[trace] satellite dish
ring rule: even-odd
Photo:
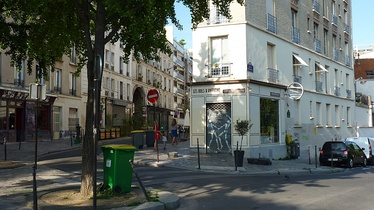
[[[299,100],[302,96],[304,92],[303,86],[299,83],[298,82],[294,82],[290,84],[289,84],[287,88],[287,93],[288,97],[294,100]]]

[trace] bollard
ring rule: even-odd
[[[237,171],[237,167],[238,163],[237,165],[238,161],[238,155],[239,157],[238,153],[235,158],[235,171]],[[236,150],[238,151],[239,147],[238,149],[238,140],[237,142],[237,146]]]
[[[315,168],[317,168],[317,147],[315,144]]]
[[[308,151],[309,165],[311,164],[310,150],[310,146],[308,146]]]
[[[200,169],[200,158],[199,145],[199,138],[197,138],[197,151],[198,155],[197,153],[198,157],[198,169]]]

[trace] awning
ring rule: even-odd
[[[297,55],[293,54],[294,58],[300,63],[298,64],[294,64],[294,66],[303,66],[308,67],[309,66],[302,58]]]
[[[315,72],[317,73],[328,72],[328,70],[324,68],[321,64],[317,63],[316,64],[320,70],[316,70]]]

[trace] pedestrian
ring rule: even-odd
[[[164,130],[162,138],[163,145],[163,149],[166,149],[166,145],[167,141],[166,133]]]
[[[154,121],[154,141],[155,139],[154,144],[154,150],[157,150],[158,148],[158,142],[161,138],[161,134],[157,121]]]
[[[177,146],[178,144],[177,136],[178,138],[177,123],[175,117],[172,121],[171,125],[172,141],[172,145],[174,145],[174,142]]]

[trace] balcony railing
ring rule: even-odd
[[[231,76],[231,63],[224,63],[220,64],[214,64],[208,71],[208,77],[214,77],[212,78],[223,77],[227,77]]]
[[[322,85],[323,87],[323,83],[320,81],[315,81],[316,91],[318,92],[322,92],[323,90]]]
[[[292,27],[292,41],[296,43],[300,43],[300,30],[298,28],[294,27]]]
[[[315,39],[314,38],[314,43],[315,51],[319,53],[321,53],[321,40]]]
[[[19,79],[15,79],[14,82],[14,84],[15,86],[24,87],[24,80]]]
[[[351,66],[351,59],[350,55],[345,55],[345,62],[346,66]]]
[[[349,34],[350,26],[345,23],[344,24],[344,32],[348,34]]]
[[[177,78],[182,81],[185,81],[185,79],[184,75],[183,75],[179,73],[177,73]]]
[[[213,15],[207,20],[207,24],[212,24],[227,23],[228,21],[229,20],[225,17],[221,15],[214,15],[213,17]]]
[[[338,86],[334,86],[334,95],[339,96],[340,96],[340,88]]]
[[[59,93],[61,93],[61,89],[63,88],[56,86],[54,88],[54,92]]]
[[[320,13],[320,3],[316,0],[314,0],[313,3],[313,8],[316,12]]]
[[[268,73],[267,78],[268,82],[277,83],[278,83],[279,77],[279,71],[275,69],[269,68],[267,70],[267,75]]]
[[[352,98],[352,91],[347,89],[346,92],[347,94],[347,98]]]
[[[69,89],[69,94],[75,96],[76,96],[76,89]]]
[[[338,61],[339,59],[339,50],[337,49],[333,49],[333,56],[335,61]]]
[[[293,75],[293,81],[296,82],[300,83],[301,85],[302,81],[302,77],[298,75]]]
[[[332,14],[332,23],[336,25],[338,25],[338,17],[336,15]]]
[[[277,33],[277,18],[274,16],[268,13],[267,16],[267,30],[273,32],[273,33]]]

